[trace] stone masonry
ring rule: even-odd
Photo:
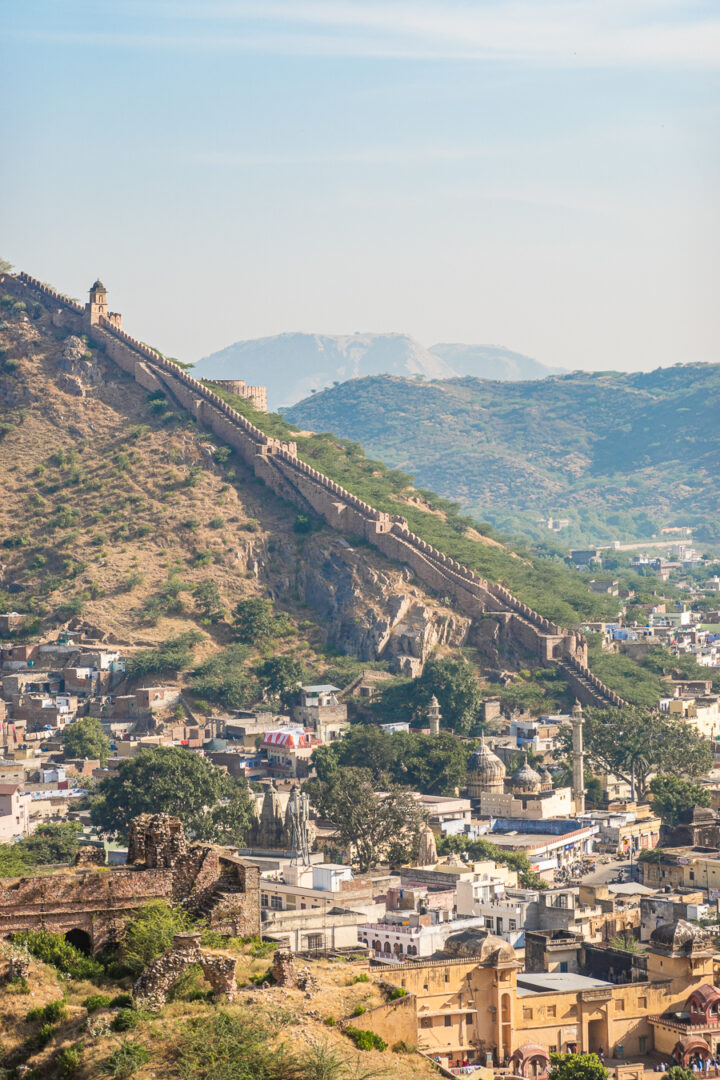
[[[82,861],[77,867],[52,874],[0,880],[0,939],[18,931],[43,929],[64,934],[75,944],[95,953],[122,937],[127,920],[135,910],[156,898],[183,905],[191,913],[204,916],[215,929],[244,937],[260,933],[259,869],[242,861],[229,850],[215,845],[188,844],[180,820],[167,815],[142,815],[131,823],[128,866],[124,867],[99,867]]]
[[[234,1000],[237,990],[235,971],[236,959],[232,955],[204,949],[200,947],[201,933],[184,933],[174,935],[172,947],[161,956],[152,961],[135,982],[132,991],[134,1001],[139,1006],[156,1012],[166,1003],[168,993],[183,972],[193,964],[199,963],[217,998],[221,997],[230,1002]]]

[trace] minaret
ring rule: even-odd
[[[572,711],[572,788],[576,814],[585,813],[584,765],[583,734],[583,714],[581,705],[577,699]]]
[[[428,720],[431,735],[438,735],[440,731],[441,714],[439,704],[437,697],[434,694],[426,711],[426,716]]]

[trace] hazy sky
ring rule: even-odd
[[[313,0],[195,0],[0,0],[0,141],[3,171],[0,205],[0,256],[78,298],[99,274],[130,332],[187,361],[241,339],[297,329],[325,333],[402,330],[428,345],[441,341],[500,343],[559,366],[626,369],[719,358],[720,4],[690,0]]]

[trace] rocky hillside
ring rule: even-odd
[[[648,538],[666,525],[693,525],[706,541],[720,538],[720,488],[717,473],[720,445],[716,419],[720,405],[720,365],[684,364],[647,373],[576,373],[530,382],[492,382],[469,378],[425,384],[383,376],[356,380],[313,396],[287,412],[287,418],[307,429],[335,431],[361,444],[391,466],[412,470],[417,482],[459,501],[465,509],[505,531],[541,538],[549,535],[538,519],[566,517],[571,525],[560,534],[563,542],[606,542],[614,538]]]
[[[324,335],[301,333],[287,333],[259,339],[239,341],[200,360],[192,372],[199,378],[244,379],[267,385],[270,408],[286,407],[336,383],[365,376],[384,374],[423,379],[445,379],[467,375],[483,378],[504,379],[531,379],[544,377],[552,371],[530,358],[499,346],[451,344],[440,344],[428,349],[408,335],[394,333],[382,334]]]
[[[438,644],[460,645],[466,638],[468,621],[429,597],[410,580],[410,573],[365,547],[356,548],[316,521],[308,532],[294,511],[248,475],[243,466],[160,395],[150,396],[103,354],[80,338],[57,331],[43,308],[27,311],[6,293],[0,332],[0,469],[5,479],[0,515],[0,607],[33,612],[46,628],[74,618],[98,629],[109,641],[148,645],[193,627],[202,633],[207,651],[229,639],[227,620],[239,601],[254,596],[268,597],[289,614],[295,633],[286,645],[298,658],[321,667],[326,647],[367,660],[393,661],[400,655],[426,656]],[[216,587],[215,607],[225,614],[208,613],[208,583]]]

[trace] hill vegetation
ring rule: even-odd
[[[469,378],[427,382],[383,376],[353,380],[310,397],[286,412],[289,420],[313,431],[332,431],[356,441],[391,466],[412,471],[418,482],[460,502],[464,510],[505,532],[540,539],[550,535],[538,518],[567,517],[571,525],[560,534],[564,543],[601,542],[616,538],[647,539],[667,525],[691,525],[705,541],[720,540],[720,486],[716,467],[720,454],[720,437],[715,419],[720,407],[720,365],[686,364],[647,373],[578,372],[531,382],[494,382]]]

